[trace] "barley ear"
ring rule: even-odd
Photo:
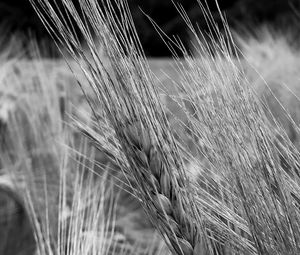
[[[135,178],[143,197],[142,198],[146,211],[149,215],[153,223],[166,238],[172,248],[177,254],[186,255],[198,254],[199,248],[198,244],[200,233],[198,226],[190,211],[191,206],[189,202],[187,191],[185,184],[182,180],[176,173],[171,157],[166,152],[162,151],[159,145],[155,143],[151,136],[150,131],[141,124],[137,122],[130,124],[124,128],[123,136],[127,144],[127,156],[133,170],[133,174]]]

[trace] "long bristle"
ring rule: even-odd
[[[37,99],[31,95],[20,99],[20,104],[13,107],[8,103],[0,117],[7,120],[8,126],[6,142],[9,146],[3,149],[2,164],[15,169],[22,165],[22,175],[14,182],[22,185],[18,190],[25,193],[25,206],[29,213],[36,240],[38,254],[109,254],[123,253],[160,254],[161,242],[145,243],[138,232],[132,231],[128,236],[117,228],[131,217],[148,217],[144,231],[150,230],[149,236],[154,239],[153,226],[157,230],[172,253],[183,255],[194,254],[298,254],[300,249],[299,212],[300,191],[299,184],[298,115],[289,108],[298,106],[297,90],[289,89],[295,100],[291,105],[284,99],[282,104],[277,90],[283,90],[285,79],[268,72],[270,64],[277,70],[273,52],[262,53],[263,59],[257,58],[251,64],[253,42],[240,39],[241,49],[237,48],[225,18],[219,9],[223,27],[217,26],[208,8],[198,1],[209,27],[209,33],[205,35],[195,29],[180,4],[174,5],[194,37],[192,54],[186,49],[178,38],[169,38],[149,16],[151,22],[174,56],[172,69],[176,75],[171,74],[166,84],[159,84],[164,90],[172,83],[172,95],[165,95],[166,107],[161,99],[157,78],[143,52],[127,2],[120,0],[105,1],[81,0],[77,9],[71,0],[63,0],[63,9],[58,9],[55,3],[44,0],[29,0],[60,49],[77,80],[77,84],[83,93],[90,111],[89,119],[78,111],[64,120],[61,112],[68,104],[61,106],[57,89],[47,87],[51,76],[38,65],[35,70],[39,73]],[[281,41],[279,48],[289,63],[297,63],[287,43]],[[125,220],[119,218],[127,197],[133,200],[133,208]],[[80,42],[73,26],[74,20],[85,42]],[[12,75],[12,79],[24,93],[21,80]],[[43,103],[39,109],[32,103],[42,99]],[[82,145],[79,138],[83,135],[88,138]],[[145,212],[133,213],[141,207]],[[178,50],[185,58],[178,59]],[[264,32],[272,43],[274,38]],[[293,70],[287,73],[294,79]],[[17,114],[4,114],[10,111]]]

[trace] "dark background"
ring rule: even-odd
[[[300,4],[300,0],[219,0],[219,5],[221,9],[226,15],[230,27],[239,30],[248,29],[253,30],[264,22],[278,27],[284,28],[294,25],[296,29],[300,22],[300,18],[298,14]],[[185,44],[189,44],[189,39],[186,27],[170,0],[128,0],[141,41],[147,56],[161,57],[170,55],[164,44],[149,21],[140,10],[140,8],[154,19],[161,28],[165,32],[170,36],[176,35],[180,36]],[[6,31],[18,31],[25,35],[35,36],[40,40],[45,39],[50,41],[49,37],[32,8],[28,0],[0,0],[0,19]],[[196,0],[179,0],[178,2],[182,4],[189,15],[194,24],[198,23],[200,29],[205,29],[206,25],[201,10],[198,5]],[[218,14],[216,10],[215,0],[207,0],[216,22],[220,22]]]

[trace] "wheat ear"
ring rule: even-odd
[[[188,181],[185,177],[181,154],[177,148],[161,106],[158,102],[158,94],[155,88],[153,76],[150,71],[134,27],[127,1],[113,0],[103,0],[101,7],[96,0],[86,0],[80,1],[81,13],[79,14],[71,0],[63,1],[67,17],[61,17],[46,0],[30,0],[47,28],[58,44],[62,43],[81,68],[97,97],[97,104],[103,108],[111,126],[115,131],[115,135],[128,162],[129,167],[126,172],[129,178],[133,178],[139,195],[144,206],[153,223],[159,230],[175,253],[182,255],[191,254],[199,254],[199,243],[203,248],[208,243],[205,239],[206,235],[199,234],[203,228],[197,206],[190,194]],[[91,58],[87,57],[68,23],[69,15],[74,17],[89,47]],[[98,52],[91,34],[96,34],[97,39],[105,49],[108,65],[105,64],[103,59]],[[89,21],[92,28],[88,28],[85,21]],[[82,65],[82,60],[86,66]],[[55,33],[56,29],[60,32]]]
[[[176,175],[176,171],[172,170],[171,158],[167,155],[166,151],[162,151],[159,144],[155,142],[151,135],[149,130],[137,121],[128,125],[120,130],[123,134],[123,140],[127,144],[127,157],[132,167],[133,173],[143,195],[143,204],[145,205],[147,213],[150,214],[152,221],[156,221],[155,224],[164,235],[167,235],[168,240],[177,254],[199,254],[199,230],[198,225],[191,215],[190,206],[188,203],[186,183],[180,175]]]

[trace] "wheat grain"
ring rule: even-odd
[[[190,213],[186,208],[188,206],[184,200],[185,193],[187,189],[184,185],[182,179],[178,176],[176,176],[166,168],[170,167],[164,161],[162,153],[158,149],[151,141],[150,135],[146,129],[142,130],[138,123],[134,123],[129,126],[124,128],[124,132],[127,145],[126,148],[130,148],[129,160],[133,159],[132,165],[135,169],[135,177],[138,183],[143,185],[144,198],[143,200],[152,219],[158,221],[158,228],[164,228],[163,230],[167,235],[178,254],[192,254],[199,237],[197,231],[196,222],[193,223]]]

